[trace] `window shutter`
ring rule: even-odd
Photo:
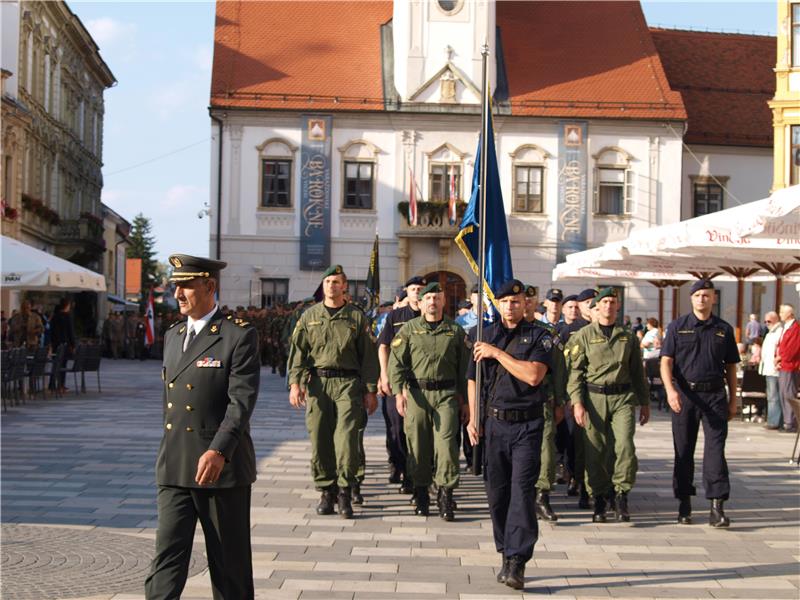
[[[600,177],[600,173],[599,169],[595,168],[593,170],[593,213],[599,213],[599,195]]]
[[[635,195],[634,175],[631,169],[625,169],[624,195],[625,207],[624,209],[626,214],[634,214],[636,210]]]

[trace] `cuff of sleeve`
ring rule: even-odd
[[[208,449],[220,453],[225,459],[227,463],[233,455],[238,445],[238,440],[232,435],[218,432],[212,441]]]
[[[370,384],[366,384],[366,389],[368,393],[376,393],[377,391],[377,385],[374,383],[368,383]]]

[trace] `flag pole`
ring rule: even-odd
[[[489,49],[488,40],[481,49],[482,59],[482,97],[481,120],[481,144],[479,196],[479,223],[478,274],[477,319],[476,342],[483,342],[483,317],[484,273],[485,267],[486,197],[488,128],[489,110],[490,110],[488,76],[487,69]],[[475,383],[475,394],[479,433],[483,423],[483,411],[481,399],[482,383],[482,364],[479,363],[476,368]],[[481,475],[482,468],[479,443],[472,447],[472,471],[474,475]]]

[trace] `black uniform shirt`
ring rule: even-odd
[[[712,314],[707,321],[699,321],[693,312],[682,316],[670,323],[663,341],[660,355],[674,358],[673,375],[679,384],[685,382],[717,382],[725,378],[726,365],[740,362],[740,360],[733,329],[728,323]]]
[[[392,310],[387,317],[378,340],[378,345],[390,345],[395,335],[405,323],[421,315],[421,311],[412,309],[409,304],[407,306]]]
[[[563,321],[559,322],[555,327],[562,344],[566,345],[572,335],[591,322],[579,317],[579,318],[569,324]]]
[[[531,386],[517,379],[504,369],[502,374],[498,373],[499,362],[492,359],[482,361],[482,397],[485,403],[488,400],[490,406],[500,409],[528,409],[547,400],[545,385]],[[551,333],[542,327],[538,327],[523,321],[513,329],[507,329],[499,321],[484,328],[483,335],[484,341],[505,351],[515,339],[514,346],[509,353],[515,359],[541,363],[551,368],[551,354],[554,343]],[[471,358],[468,369],[467,379],[476,380],[476,362]],[[497,382],[494,381],[497,373]]]

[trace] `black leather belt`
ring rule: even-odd
[[[322,369],[312,368],[311,373],[320,377],[333,378],[341,378],[356,377],[360,374],[357,370],[343,369]]]
[[[444,380],[440,381],[436,380],[421,380],[411,379],[407,381],[409,387],[428,391],[447,390],[455,388],[455,380]]]
[[[543,417],[543,404],[537,404],[533,408],[525,409],[501,409],[489,407],[489,416],[501,421],[512,422],[523,422],[532,420]]]
[[[716,380],[718,381],[706,382],[691,382],[687,381],[686,384],[689,390],[699,392],[709,392],[721,390],[725,387],[725,380]]]
[[[616,384],[600,385],[589,383],[587,383],[587,389],[591,392],[608,395],[613,394],[621,394],[630,391],[631,385],[627,383],[625,384]]]

